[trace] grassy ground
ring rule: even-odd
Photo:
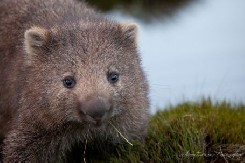
[[[217,160],[218,155],[225,161],[240,162],[245,159],[245,105],[232,105],[226,102],[218,103],[213,103],[210,99],[206,99],[198,103],[192,103],[188,102],[180,104],[176,106],[171,106],[163,111],[157,112],[151,119],[148,134],[145,141],[145,144],[138,142],[133,142],[134,146],[127,145],[123,145],[116,149],[108,151],[104,149],[102,153],[99,153],[111,162],[174,162],[178,161],[187,162],[204,162],[204,155],[209,156],[205,159]],[[90,158],[86,158],[87,162],[90,162]],[[228,147],[230,151],[225,153]]]

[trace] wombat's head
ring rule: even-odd
[[[141,62],[137,51],[136,40],[137,27],[133,24],[120,24],[109,22],[105,23],[85,24],[79,24],[59,26],[54,26],[48,29],[43,27],[33,27],[25,32],[25,42],[24,40],[26,58],[27,72],[26,82],[29,85],[23,102],[25,107],[32,108],[38,119],[49,126],[66,123],[76,123],[84,127],[83,132],[88,132],[87,135],[118,135],[111,124],[115,125],[127,138],[141,137],[146,130],[148,119],[148,86],[143,72],[141,66]]]

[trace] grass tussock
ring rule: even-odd
[[[158,111],[151,119],[147,136],[144,143],[136,141],[131,143],[135,144],[132,146],[126,143],[116,148],[108,150],[104,148],[99,154],[107,157],[103,158],[110,162],[173,162],[180,161],[185,162],[191,160],[195,162],[204,162],[205,146],[205,138],[211,138],[211,144],[218,145],[225,145],[229,144],[237,148],[241,147],[243,150],[245,143],[245,105],[232,105],[228,102],[214,103],[209,99],[204,99],[203,101],[194,103],[186,102],[176,106],[172,106],[162,111]],[[243,160],[245,156],[244,150],[237,155],[233,155],[233,161],[237,161],[239,162]],[[85,159],[89,162],[94,159],[89,157]],[[223,161],[227,161],[225,157]]]

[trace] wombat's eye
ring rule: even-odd
[[[63,79],[63,83],[64,87],[69,88],[73,88],[75,84],[75,81],[73,77],[71,76],[67,76]]]
[[[112,72],[107,74],[109,75],[107,77],[109,82],[113,84],[117,82],[119,79],[119,74],[116,72]]]

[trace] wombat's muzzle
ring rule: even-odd
[[[95,95],[87,97],[85,101],[81,102],[80,110],[83,117],[84,115],[86,119],[86,120],[93,123],[100,124],[101,124],[101,122],[109,118],[112,111],[112,107],[111,102],[108,97],[99,95]]]

